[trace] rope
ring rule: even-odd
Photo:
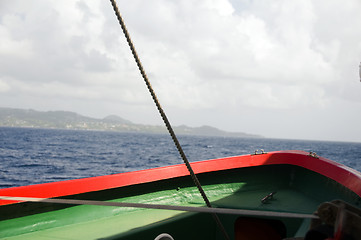
[[[264,211],[250,210],[238,209],[218,208],[200,207],[178,206],[171,205],[149,204],[137,203],[115,202],[111,202],[88,200],[64,199],[35,198],[31,197],[18,197],[0,196],[0,200],[23,201],[31,202],[54,203],[60,204],[83,205],[105,206],[120,207],[125,207],[142,208],[149,209],[170,210],[191,212],[219,214],[240,215],[269,217],[299,218],[304,219],[318,219],[317,215],[296,213],[278,212]]]
[[[132,42],[129,34],[122,17],[116,4],[115,0],[110,0],[117,18],[127,41],[140,72],[158,110],[175,145],[193,180],[207,206],[211,208],[211,204],[206,195],[189,162],[178,140],[168,119],[160,104],[154,91],[147,76]],[[230,239],[229,238],[226,232],[217,215],[213,215],[217,223],[221,230],[224,234],[226,239]]]

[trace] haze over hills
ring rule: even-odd
[[[28,109],[29,110],[22,109],[0,108],[0,126],[5,127],[19,127],[42,128],[67,129],[82,130],[93,130],[110,131],[131,132],[154,133],[162,134],[167,133],[166,127],[162,126],[137,124],[115,115],[111,115],[101,119],[87,117],[73,112],[65,111],[49,111],[45,112]],[[182,135],[216,136],[252,138],[259,138],[263,136],[239,132],[226,132],[210,126],[192,127],[182,125],[173,127],[175,132]]]

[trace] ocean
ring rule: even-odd
[[[170,165],[183,163],[169,135],[91,131],[62,130],[48,129],[14,128],[0,127],[0,188],[4,188],[72,179],[105,175]],[[268,152],[282,150],[299,150],[316,152],[318,155],[343,164],[361,172],[361,143],[292,140],[272,139],[262,138],[258,139],[191,136],[177,136],[190,162],[239,155],[252,154],[258,149],[263,149]]]

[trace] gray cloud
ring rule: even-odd
[[[271,137],[304,138],[361,141],[360,134],[356,123],[343,118],[344,123],[339,120],[338,112],[356,120],[361,117],[361,100],[358,65],[361,60],[361,20],[359,15],[361,4],[358,0],[351,0],[346,3],[335,0],[307,1],[229,1],[225,0],[179,1],[160,0],[150,1],[117,1],[145,68],[162,103],[173,116],[175,124],[203,125],[208,124],[227,130],[253,132]],[[58,109],[75,111],[92,116],[104,117],[109,114],[117,114],[137,122],[160,122],[151,110],[147,110],[152,117],[145,118],[133,109],[153,109],[151,101],[109,3],[97,0],[85,1],[47,1],[39,0],[28,2],[14,0],[0,3],[0,78],[1,106],[32,108],[42,110]],[[308,116],[317,116],[311,124]],[[329,122],[329,128],[325,127],[324,122]],[[335,125],[340,131],[334,131]]]

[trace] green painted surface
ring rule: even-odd
[[[174,211],[94,206],[75,206],[51,211],[43,212],[37,203],[33,206],[27,203],[23,216],[12,218],[10,211],[6,206],[0,207],[0,214],[6,214],[10,218],[0,221],[0,238],[12,240],[53,239],[66,239],[70,240],[93,239],[153,239],[159,234],[165,232],[172,234],[175,239],[222,239],[212,218],[209,214],[199,214]],[[357,204],[361,201],[357,196],[336,183],[316,174],[296,167],[286,166],[266,166],[268,167],[251,168],[221,172],[214,174],[204,174],[199,176],[201,182],[214,207],[218,207],[302,213],[313,213],[321,202],[337,199],[342,199],[353,204]],[[203,206],[203,201],[196,188],[192,186],[191,180],[188,177],[164,181],[86,194],[72,197],[79,199],[97,199],[115,201],[192,206]],[[276,219],[282,221],[287,229],[287,236],[302,235],[306,230],[301,219]],[[239,216],[219,215],[221,220],[230,236],[233,237],[234,229],[234,223]],[[261,204],[260,199],[273,191],[277,191],[275,197],[266,204]]]

